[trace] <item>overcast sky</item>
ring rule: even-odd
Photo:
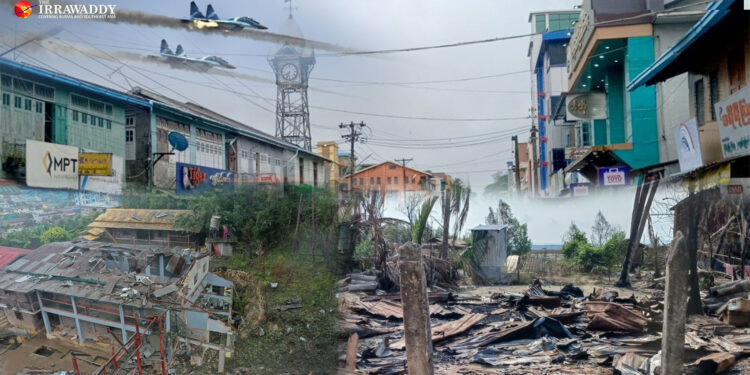
[[[531,101],[528,51],[529,37],[461,47],[373,56],[331,56],[330,52],[318,50],[309,93],[313,143],[331,140],[341,141],[338,123],[364,120],[371,131],[372,143],[357,146],[356,152],[369,163],[405,157],[413,158],[412,167],[445,172],[468,181],[477,192],[491,181],[492,171],[507,170],[506,162],[512,160],[510,133],[519,134],[522,142],[528,139],[530,119],[480,122],[408,120],[337,112],[318,107],[396,116],[442,118],[515,118],[528,116]],[[12,44],[13,39],[57,25],[65,27],[57,37],[68,43],[82,44],[109,52],[117,51],[145,55],[158,55],[160,39],[165,38],[173,49],[181,43],[189,56],[219,55],[238,67],[237,73],[254,79],[249,80],[185,71],[125,60],[121,63],[70,53],[53,54],[41,48],[24,48],[16,59],[37,65],[41,62],[63,73],[111,87],[143,86],[179,100],[196,102],[269,133],[274,133],[276,87],[265,55],[278,49],[278,45],[249,39],[191,32],[183,30],[75,20],[21,19],[3,11],[0,15],[0,43]],[[294,2],[294,18],[308,39],[360,50],[403,48],[451,43],[530,33],[529,13],[534,11],[572,9],[581,0],[300,0]],[[589,209],[574,217],[571,211],[579,211],[565,203],[555,204],[554,215],[538,215],[543,209],[530,210],[527,203],[513,205],[516,215],[529,221],[531,238],[537,243],[557,242],[571,220],[576,220],[584,229],[589,227],[599,206],[612,221],[627,229],[632,196],[629,192],[625,199],[612,199],[613,204],[591,202]],[[234,1],[217,0],[212,3],[219,17],[251,16],[277,33],[289,15],[283,0]],[[496,141],[462,148],[423,149],[393,148],[375,145],[379,139],[442,139],[474,136],[474,141],[484,134],[508,130],[507,136]],[[181,18],[189,15],[189,1],[132,1],[114,1],[121,8]],[[477,197],[468,227],[481,223],[490,205],[495,205],[495,198]],[[406,82],[462,79],[513,72],[507,76],[457,82],[422,84],[402,84]],[[222,87],[267,98],[245,98],[206,86]],[[385,85],[351,83],[353,81],[396,83]],[[202,0],[197,3],[203,11],[208,3]]]

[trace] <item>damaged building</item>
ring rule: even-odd
[[[32,333],[44,330],[48,337],[66,337],[82,344],[89,342],[109,342],[114,347],[127,343],[138,329],[145,342],[152,341],[152,352],[162,350],[167,360],[172,358],[177,343],[219,351],[221,369],[226,353],[231,353],[233,344],[232,305],[233,283],[209,272],[209,255],[186,248],[77,240],[46,244],[13,261],[0,270],[0,305],[10,324]],[[160,322],[158,332],[152,323],[156,320]]]
[[[182,228],[179,224],[180,219],[191,215],[193,211],[187,210],[163,209],[156,210],[148,209],[132,209],[110,208],[100,215],[88,226],[89,228],[84,238],[91,241],[99,241],[160,246],[193,248],[197,247],[198,230],[194,228]]]

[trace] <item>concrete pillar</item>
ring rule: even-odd
[[[75,297],[71,295],[71,300],[76,326],[79,343],[82,344],[84,343],[84,340],[81,327],[80,325],[80,321],[78,317],[78,315]]]
[[[688,249],[685,238],[680,231],[674,237],[668,256],[666,269],[665,301],[662,337],[661,375],[679,375],[683,373],[683,365],[685,334],[685,327],[687,316],[688,282],[689,266],[690,268]]]
[[[118,305],[119,309],[121,328],[122,339],[123,344],[127,343],[128,338],[126,329],[124,313],[122,305]]]
[[[159,254],[159,273],[160,281],[162,284],[165,280],[165,278],[164,271],[165,271],[164,264],[164,258],[163,254]]]
[[[40,306],[40,309],[42,313],[43,321],[45,326],[46,334],[49,335],[51,334],[51,328],[48,314],[44,308],[42,302],[39,291],[36,291],[37,298]]]
[[[225,358],[225,350],[221,349],[218,354],[218,364],[217,369],[220,374],[224,372]]]
[[[403,310],[407,361],[407,367],[409,375],[432,375],[434,371],[433,365],[431,332],[425,276],[422,261],[421,250],[415,245],[409,242],[399,248],[399,261],[400,287]]]

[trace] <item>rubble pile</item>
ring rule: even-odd
[[[537,279],[524,293],[497,292],[486,296],[448,292],[429,292],[429,306],[435,373],[560,374],[650,374],[659,373],[663,303],[660,296],[637,298],[633,295],[623,298],[615,290],[597,289],[587,296],[573,285],[566,285],[558,291],[545,289]],[[340,335],[349,344],[342,347],[340,360],[349,364],[349,371],[365,374],[406,374],[406,364],[403,313],[399,294],[378,292],[370,294],[341,291],[340,295]],[[737,359],[750,352],[750,333],[729,323],[750,323],[750,305],[745,301],[728,300],[723,306],[725,313],[733,318],[724,321],[708,316],[691,317],[686,327],[685,373],[698,374],[718,373],[732,367]],[[721,286],[720,291],[744,288],[744,283],[736,283],[742,286]],[[746,311],[748,320],[739,321],[738,311]]]

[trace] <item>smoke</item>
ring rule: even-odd
[[[234,31],[224,31],[209,27],[198,27],[190,20],[177,18],[120,8],[115,9],[116,18],[112,19],[98,18],[80,20],[82,21],[115,23],[118,24],[128,24],[152,27],[160,27],[221,35],[227,37],[242,37],[264,42],[282,44],[290,44],[295,46],[311,48],[332,52],[341,53],[348,53],[357,52],[357,50],[352,49],[325,42],[322,42],[291,36],[253,29],[245,29]],[[0,0],[0,3],[5,3],[11,5],[15,4],[17,0]],[[63,6],[76,3],[64,2],[55,2]]]

